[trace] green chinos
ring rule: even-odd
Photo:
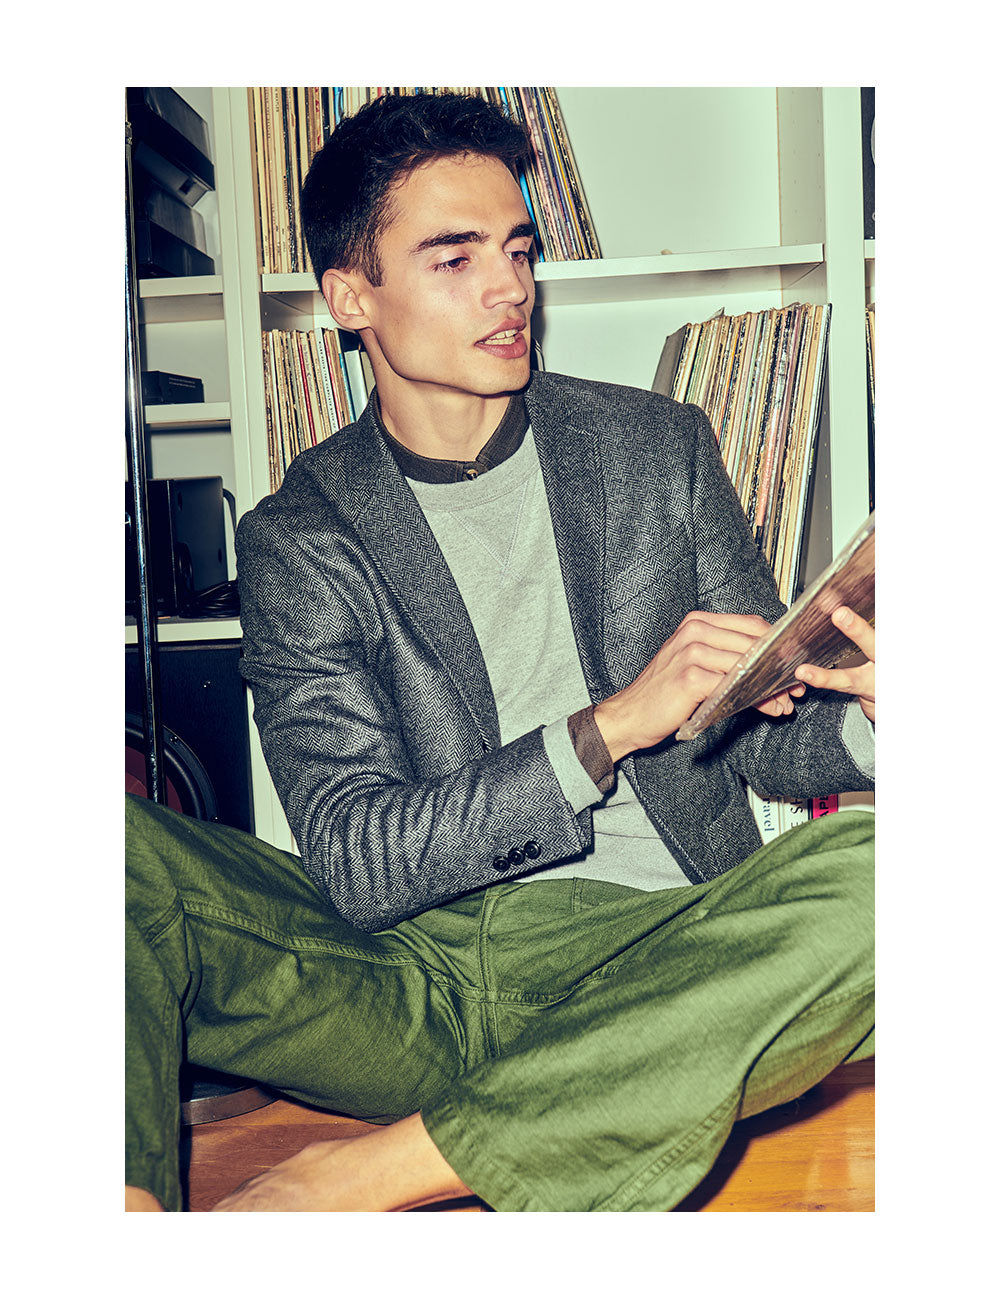
[[[874,816],[850,811],[817,819],[771,842],[738,867],[709,883],[650,893],[587,879],[524,880],[486,888],[373,935],[358,931],[335,916],[294,857],[236,830],[186,818],[127,796],[127,902],[126,1181],[154,1192],[166,1209],[180,1210],[178,1067],[182,1060],[252,1078],[313,1105],[381,1123],[420,1111],[429,1134],[460,1178],[493,1209],[505,1211],[653,1211],[671,1209],[706,1176],[735,1120],[800,1095],[842,1061],[874,1052]]]

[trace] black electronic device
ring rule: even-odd
[[[246,688],[239,670],[240,642],[230,641],[161,643],[158,650],[162,723],[168,807],[201,820],[216,821],[254,833]],[[125,647],[125,705],[126,791],[146,797],[143,728],[143,681],[138,647]]]
[[[194,206],[206,193],[214,188],[214,168],[209,156],[210,146],[207,122],[175,91],[166,87],[129,87],[126,94],[127,112],[133,135],[133,168],[155,178],[163,188],[179,197],[189,206]]]
[[[137,184],[134,202],[134,213],[137,219],[145,219],[168,231],[192,247],[207,254],[208,250],[204,218],[200,212],[189,206],[154,180],[146,176],[144,184]]]
[[[186,403],[204,403],[204,382],[199,378],[158,371],[142,371],[141,377],[142,387],[142,399],[144,406]]]
[[[136,271],[138,278],[213,275],[215,270],[214,260],[208,255],[202,215],[193,211],[194,205],[214,187],[214,167],[209,157],[210,145],[207,123],[175,90],[165,87],[144,87],[127,89],[126,102],[132,133],[133,207]]]
[[[179,238],[175,234],[154,222],[138,217],[134,223],[134,230],[137,272],[140,278],[146,279],[191,276],[209,276],[215,273],[214,259],[199,249]]]
[[[196,616],[198,598],[228,582],[222,477],[147,479],[150,555],[150,567],[156,614],[160,616]],[[135,516],[131,482],[126,484],[126,614],[136,615],[139,589],[132,525]]]

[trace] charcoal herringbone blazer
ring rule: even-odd
[[[378,930],[452,897],[575,856],[592,840],[591,810],[573,815],[546,756],[539,728],[501,746],[496,709],[481,650],[455,582],[412,492],[367,410],[358,421],[293,461],[279,490],[242,518],[236,540],[243,629],[243,671],[252,691],[263,750],[309,875],[347,921],[364,930]],[[772,577],[754,544],[703,413],[647,391],[536,373],[525,394],[543,476],[575,637],[591,698],[598,702],[633,680],[690,610],[760,613],[771,621],[783,611]],[[807,796],[872,787],[851,760],[840,737],[847,699],[815,691],[790,719],[775,722],[747,712],[687,743],[672,740],[624,760],[624,766],[655,828],[692,881],[709,879],[739,863],[761,843],[739,776],[765,793]],[[508,851],[531,840],[542,850],[534,862],[510,865]]]

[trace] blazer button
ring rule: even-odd
[[[535,841],[531,840],[525,844],[523,850],[526,856],[530,859],[535,859],[540,855],[541,851],[540,847]]]
[[[507,858],[496,856],[493,861],[493,868],[497,871],[504,871],[510,864]]]
[[[511,865],[520,865],[524,860],[524,854],[522,850],[516,847],[509,849],[508,860]]]

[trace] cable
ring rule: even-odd
[[[179,611],[182,617],[194,618],[215,617],[237,617],[240,611],[237,579],[214,586],[199,594],[186,604],[183,610]]]

